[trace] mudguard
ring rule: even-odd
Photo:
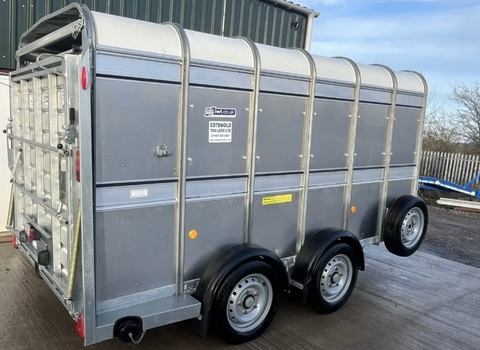
[[[303,304],[307,301],[310,285],[318,263],[324,252],[331,246],[337,243],[347,243],[354,249],[357,254],[358,260],[358,265],[360,270],[364,270],[365,265],[363,249],[357,237],[352,232],[337,228],[326,228],[312,234],[310,238],[303,245],[296,259],[291,275],[291,285],[297,288],[300,292]]]
[[[260,246],[250,243],[246,243],[233,246],[228,248],[212,259],[203,272],[196,290],[193,296],[202,303],[201,310],[201,317],[194,320],[193,328],[196,333],[205,338],[208,332],[210,311],[212,307],[215,296],[220,285],[233,269],[243,263],[253,260],[262,260],[267,262],[278,271],[279,275],[283,277],[283,289],[288,289],[289,285],[289,281],[287,272],[280,258],[274,253]]]

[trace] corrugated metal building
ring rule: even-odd
[[[69,0],[2,0],[0,4],[0,69],[15,69],[15,54],[21,34],[43,16],[55,11],[71,2],[78,2],[86,5],[92,10],[108,13],[154,22],[173,21],[188,29],[227,36],[242,36],[247,37],[258,43],[282,47],[296,47],[309,49],[313,22],[314,18],[318,17],[319,13],[296,4],[283,0],[81,0],[77,1]]]

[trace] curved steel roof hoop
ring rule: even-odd
[[[181,43],[182,51],[180,81],[181,79],[180,101],[181,101],[178,113],[177,146],[178,151],[177,162],[177,176],[178,180],[176,198],[177,196],[176,217],[176,226],[175,234],[176,254],[175,281],[177,294],[183,294],[184,257],[185,235],[185,217],[186,197],[187,153],[187,137],[188,125],[190,65],[191,58],[189,41],[185,30],[179,25],[175,23],[167,22],[165,24],[173,28],[176,32]]]
[[[412,181],[412,186],[411,193],[415,195],[418,191],[418,181],[420,165],[422,156],[423,136],[423,132],[425,121],[427,103],[428,95],[428,85],[426,79],[419,72],[407,70],[403,72],[411,73],[416,76],[421,80],[424,89],[423,93],[424,93],[422,105],[422,110],[420,115],[419,124],[417,131],[417,144],[415,150],[415,158],[414,177],[414,181]]]
[[[343,60],[350,64],[354,71],[355,72],[356,82],[354,93],[354,101],[351,108],[351,113],[349,117],[351,118],[348,136],[348,145],[347,152],[345,155],[347,159],[347,167],[346,184],[344,192],[344,200],[343,217],[342,221],[343,223],[343,229],[347,229],[348,219],[348,214],[351,201],[351,197],[353,173],[353,169],[355,157],[355,149],[357,122],[359,110],[359,105],[361,85],[361,76],[360,69],[353,60],[345,57],[334,57]]]

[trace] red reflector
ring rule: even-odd
[[[82,67],[81,72],[81,86],[83,90],[86,90],[88,87],[88,71],[86,67]]]
[[[77,182],[80,182],[80,152],[78,149],[76,152],[76,178]]]
[[[12,246],[14,249],[18,249],[18,241],[16,236],[14,234],[12,237]]]
[[[33,228],[29,228],[31,229],[28,232],[28,236],[30,241],[40,240],[40,233]]]
[[[85,333],[84,328],[83,315],[80,313],[76,323],[76,330],[79,335],[82,338],[80,339],[85,339]]]

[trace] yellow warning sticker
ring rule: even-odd
[[[262,199],[262,205],[269,205],[287,203],[292,202],[292,198],[293,198],[292,194],[286,194],[284,195],[280,195],[264,197]]]

